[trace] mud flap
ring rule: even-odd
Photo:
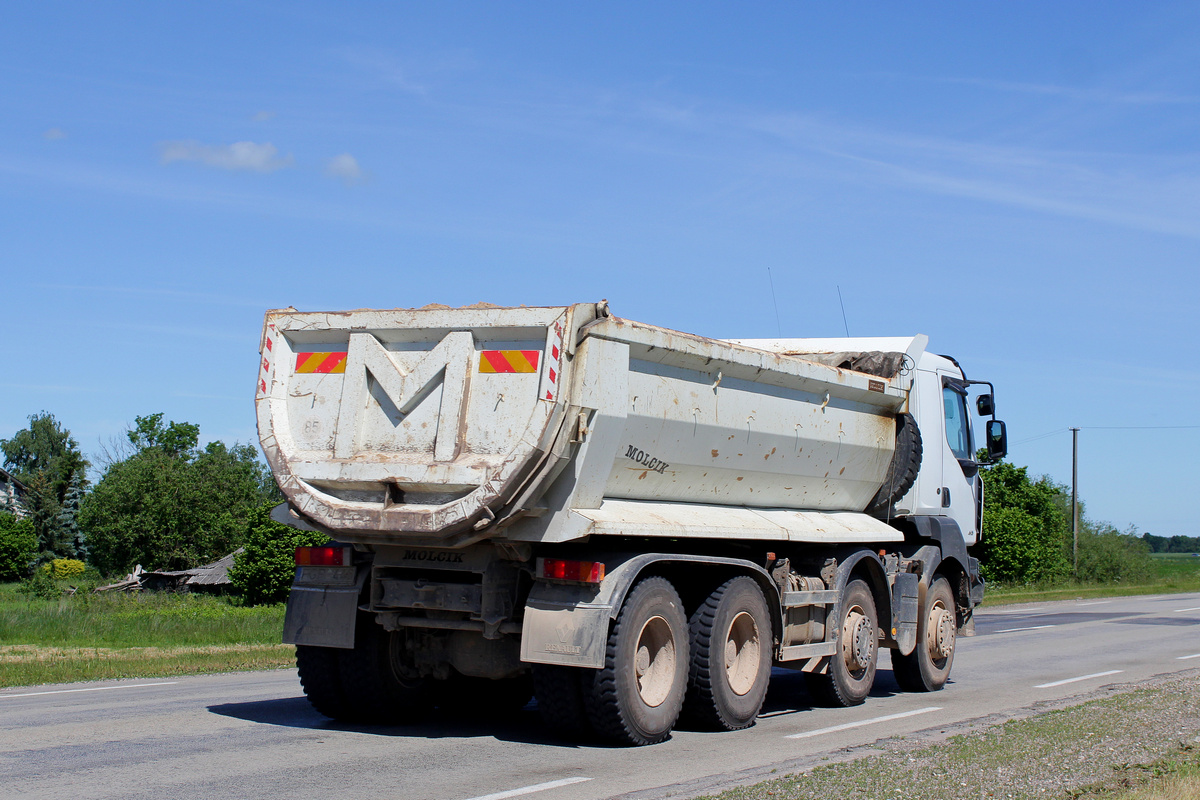
[[[283,638],[283,643],[350,649],[354,648],[356,619],[360,594],[370,567],[360,567],[353,585],[310,585],[294,584],[289,593],[285,615]]]
[[[898,573],[893,576],[892,595],[892,625],[891,636],[896,642],[898,651],[903,655],[909,655],[915,648],[917,640],[917,626],[921,595],[920,576],[914,573]]]

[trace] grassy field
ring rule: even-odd
[[[75,681],[188,674],[283,667],[294,664],[294,647],[280,644],[283,616],[283,606],[243,608],[217,598],[183,595],[82,595],[53,600],[34,599],[17,593],[15,585],[0,586],[0,687]]]
[[[1070,582],[1043,586],[1009,586],[988,584],[983,607],[1020,603],[1071,599],[1184,592],[1200,592],[1200,558],[1187,554],[1151,554],[1152,575],[1149,580],[1135,584],[1116,583],[1108,584],[1079,584]]]

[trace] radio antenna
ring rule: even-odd
[[[771,272],[769,267],[767,267],[769,281],[775,313],[777,320],[777,326],[779,337],[782,340],[782,330],[780,317]]]
[[[849,338],[848,324],[841,291],[840,290],[840,285],[837,285],[837,289],[839,300],[839,304],[841,308],[843,319],[846,337]]]

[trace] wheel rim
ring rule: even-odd
[[[750,692],[755,683],[761,661],[761,652],[758,628],[751,614],[742,611],[735,617],[730,626],[725,645],[725,667],[728,684],[736,695],[743,696]]]
[[[954,615],[946,606],[943,601],[939,599],[931,606],[927,622],[926,639],[926,647],[931,659],[936,662],[943,662],[952,655],[956,636],[956,628]]]
[[[870,667],[875,645],[873,625],[861,606],[854,605],[847,613],[844,619],[842,630],[842,655],[848,670],[858,678]]]
[[[662,616],[653,616],[643,626],[638,637],[634,661],[634,671],[638,692],[643,702],[650,707],[656,707],[664,702],[670,693],[674,682],[676,667],[676,655],[674,638],[669,624]]]

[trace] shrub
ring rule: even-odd
[[[47,569],[36,569],[28,579],[23,582],[19,590],[21,593],[44,599],[54,599],[62,597],[63,590]]]
[[[281,602],[285,600],[294,576],[295,566],[294,555],[296,547],[326,544],[330,539],[323,533],[298,530],[270,519],[271,504],[266,504],[251,512],[243,551],[236,556],[234,565],[230,572],[230,581],[241,594],[246,603],[252,605]]]
[[[68,580],[81,575],[85,572],[86,568],[84,562],[74,559],[54,559],[43,566],[43,569],[47,570],[55,580]]]
[[[1079,538],[1079,567],[1078,576],[1081,581],[1108,583],[1126,583],[1144,580],[1150,576],[1151,568],[1147,544],[1135,536],[1123,534],[1112,528],[1104,528],[1098,531],[1081,530]]]
[[[984,557],[980,560],[982,571],[988,581],[1019,583],[1029,583],[1051,581],[1063,576],[1070,569],[1062,555],[1061,541],[1057,531],[1048,530],[1043,520],[1018,508],[1002,507],[985,511],[983,546]]]
[[[37,539],[34,527],[29,519],[18,520],[14,515],[0,512],[0,581],[11,581],[23,579],[30,575],[37,553]]]

